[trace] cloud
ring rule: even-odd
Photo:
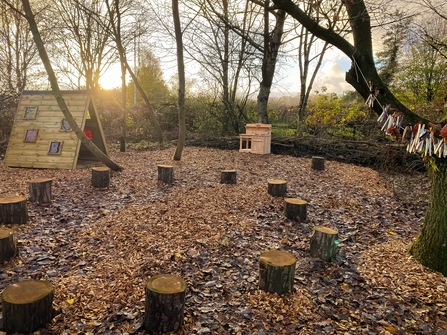
[[[345,91],[354,90],[351,85],[345,82],[345,72],[350,68],[351,60],[338,50],[336,49],[329,49],[326,53],[321,67],[320,68],[314,83],[312,90],[312,92],[321,90],[323,86],[327,88],[327,92],[331,92],[341,94]],[[275,95],[298,95],[300,83],[299,76],[299,69],[297,64],[290,64],[276,77],[279,77],[273,90]],[[315,68],[314,64],[310,69],[310,77]]]

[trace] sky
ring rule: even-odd
[[[321,91],[323,86],[327,88],[327,92],[342,94],[346,91],[354,89],[349,84],[345,82],[345,73],[349,68],[351,63],[349,58],[336,49],[332,48],[327,51],[322,65],[316,78],[312,91]],[[294,96],[298,95],[300,83],[299,78],[299,69],[297,64],[288,64],[282,68],[278,68],[278,74],[276,77],[275,83],[272,89],[272,96],[278,97],[283,96]],[[120,72],[120,68],[119,64],[114,64],[109,69],[100,79],[100,83],[103,88],[108,89],[120,87],[121,83]],[[176,73],[176,66],[170,61],[163,61],[162,59],[161,64],[166,82]],[[188,64],[185,69],[188,71]]]

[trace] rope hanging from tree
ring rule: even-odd
[[[373,83],[367,81],[364,75],[354,57],[352,56],[353,62],[357,76],[357,82],[359,81],[358,76],[358,71],[370,90],[370,94],[365,102],[371,109],[376,101],[383,111],[376,122],[383,123],[381,130],[403,144],[407,144],[406,150],[410,153],[418,153],[426,157],[435,155],[440,158],[447,158],[447,125],[439,124],[435,124],[430,122],[426,125],[421,121],[414,125],[408,124],[403,128],[402,125],[404,114],[388,104],[383,107],[378,98],[381,92],[380,88],[374,87]]]

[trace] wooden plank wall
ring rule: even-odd
[[[64,117],[58,106],[54,96],[49,92],[32,92],[28,93],[25,91],[21,98],[16,115],[5,158],[5,165],[17,167],[48,168],[71,169],[76,167],[77,155],[79,148],[79,141],[73,131],[61,131],[61,122]],[[63,93],[64,99],[68,106],[70,111],[78,125],[83,129],[88,100],[88,93],[83,91],[69,91]],[[54,155],[48,154],[49,145],[50,141],[63,141],[62,147],[60,155]],[[24,142],[27,129],[38,129],[37,139],[35,143],[30,143]],[[24,119],[25,111],[27,107],[38,107],[36,118],[31,120]]]

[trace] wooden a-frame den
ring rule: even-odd
[[[10,137],[4,161],[5,166],[14,167],[73,169],[82,161],[99,161],[81,142],[65,120],[63,115],[51,91],[24,91],[21,96]],[[90,93],[85,91],[61,91],[70,112],[78,125],[99,149],[108,156],[108,150],[99,117],[93,100]]]

